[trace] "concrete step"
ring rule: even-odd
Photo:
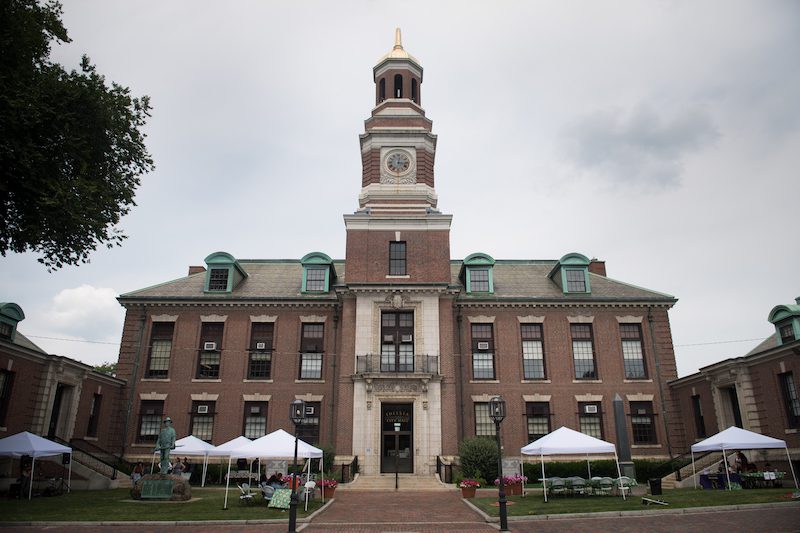
[[[338,490],[369,492],[374,492],[395,491],[395,474],[384,474],[376,476],[366,476],[359,474],[353,482],[346,484],[340,484]],[[453,490],[453,486],[441,483],[436,476],[431,475],[421,476],[410,474],[402,474],[398,476],[398,491],[444,491]]]

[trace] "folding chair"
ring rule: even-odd
[[[265,501],[270,501],[275,491],[275,488],[264,483],[261,487],[262,494],[264,502]]]
[[[237,483],[237,487],[239,488],[241,493],[239,498],[241,503],[248,504],[253,501],[253,494],[250,490],[250,487],[248,483],[243,483],[241,484]]]
[[[305,510],[308,511],[308,503],[309,497],[313,497],[316,485],[315,481],[309,481],[304,484],[303,496],[305,500]]]

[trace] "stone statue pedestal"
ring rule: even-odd
[[[136,500],[158,500],[181,501],[187,501],[191,499],[191,486],[188,481],[179,476],[162,474],[146,474],[135,484],[131,490],[131,497]]]

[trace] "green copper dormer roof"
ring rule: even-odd
[[[336,279],[336,272],[333,264],[333,260],[327,255],[321,252],[310,252],[303,257],[300,261],[303,268],[302,289],[302,293],[327,293],[330,289],[331,285]],[[309,283],[309,279],[310,271],[319,273],[321,270],[325,270],[324,279],[316,279],[316,283],[313,282]]]
[[[17,323],[25,319],[24,313],[20,306],[14,303],[0,303],[0,316],[16,323]]]
[[[771,310],[768,317],[769,322],[774,324],[791,317],[800,317],[800,304],[790,304],[788,305],[778,305]]]
[[[237,260],[232,255],[225,252],[220,251],[211,254],[205,258],[204,262],[206,263],[209,268],[216,265],[222,266],[225,265],[233,265],[241,276],[243,278],[247,278],[248,274]]]
[[[590,259],[580,253],[574,252],[565,255],[556,263],[548,275],[552,279],[559,270],[563,267],[571,266],[578,267],[584,267],[588,269],[590,263]]]
[[[211,254],[204,259],[208,267],[205,278],[205,292],[225,292],[230,293],[249,277],[248,273],[244,269],[238,261],[231,255],[225,252],[220,251]]]

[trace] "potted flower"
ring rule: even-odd
[[[522,488],[524,483],[527,482],[527,477],[522,475],[517,474],[515,475],[507,476],[503,476],[503,481],[504,485],[507,489],[507,493],[510,495],[522,495]],[[496,479],[494,483],[498,487],[500,483],[500,480]]]
[[[333,498],[335,491],[336,487],[338,486],[338,482],[334,479],[322,479],[319,485],[321,489],[323,498]]]
[[[478,481],[470,479],[464,479],[458,484],[461,489],[463,499],[464,498],[471,498],[475,497],[476,489],[480,487],[480,483]]]

